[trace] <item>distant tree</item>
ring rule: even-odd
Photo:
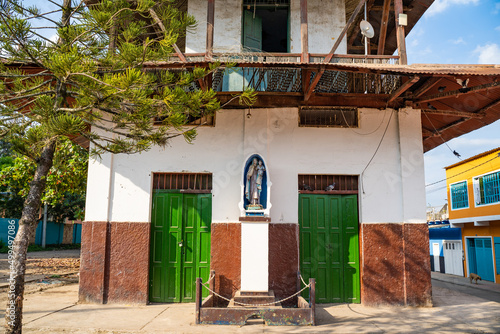
[[[197,82],[203,81],[206,75],[220,68],[220,64],[178,72],[146,69],[157,61],[169,60],[178,37],[194,26],[194,18],[178,10],[173,0],[92,0],[76,2],[65,0],[59,5],[61,20],[51,19],[52,13],[44,13],[34,7],[27,8],[18,0],[0,0],[0,53],[3,58],[0,65],[0,134],[4,140],[12,144],[13,150],[31,159],[37,166],[27,194],[13,247],[14,292],[8,295],[6,318],[6,333],[21,333],[25,266],[28,242],[35,229],[42,200],[58,148],[65,139],[84,139],[91,143],[91,153],[98,155],[106,152],[129,154],[146,150],[156,145],[163,146],[172,138],[182,136],[189,142],[196,136],[196,128],[186,126],[190,120],[212,114],[222,107],[211,88],[197,89]],[[57,39],[46,38],[40,32],[49,22],[57,31]],[[250,104],[254,96],[250,90],[235,98]]]
[[[0,157],[8,156],[12,154],[12,144],[11,144],[8,142],[1,140],[0,141]]]
[[[54,157],[54,163],[47,176],[47,185],[42,197],[42,203],[48,203],[48,213],[55,222],[63,222],[65,218],[74,219],[82,219],[84,210],[88,160],[88,151],[66,139],[59,146]],[[8,156],[0,158],[0,193],[0,211],[4,212],[4,216],[10,218],[21,218],[24,200],[29,192],[30,184],[36,169],[36,163],[28,157],[22,156]]]

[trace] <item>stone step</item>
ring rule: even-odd
[[[274,302],[275,298],[274,291],[270,290],[269,292],[264,292],[242,291],[238,290],[235,295],[231,300],[228,307],[249,307],[247,306],[243,306],[236,303],[254,304],[259,308],[281,308],[280,303],[266,306],[258,306],[261,304],[266,304]]]

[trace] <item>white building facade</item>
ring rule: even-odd
[[[201,277],[206,281],[210,270],[215,271],[217,292],[231,299],[238,290],[273,290],[277,298],[284,298],[296,292],[298,271],[305,278],[317,278],[317,302],[360,302],[367,304],[429,305],[431,296],[428,230],[426,220],[421,111],[406,106],[389,107],[387,103],[366,102],[383,88],[365,85],[349,98],[350,88],[334,92],[327,104],[320,93],[311,88],[314,98],[308,101],[292,91],[295,85],[281,82],[282,92],[270,90],[276,70],[273,66],[256,87],[264,87],[261,96],[268,99],[251,108],[229,107],[216,113],[213,125],[199,127],[195,141],[190,145],[180,138],[172,139],[167,146],[132,155],[105,154],[89,163],[86,215],[82,235],[82,254],[80,300],[99,302],[180,302],[193,301],[194,278]],[[339,36],[343,38],[336,51],[339,55],[347,52],[347,36],[340,35],[346,23],[346,4],[341,0],[328,1],[302,0],[278,1],[287,23],[285,38],[280,50],[265,50],[266,34],[262,34],[260,57],[271,57],[273,52],[303,53],[303,10],[307,9],[309,54],[327,54]],[[251,23],[262,15],[262,31],[269,33],[265,23],[270,8],[261,0],[262,6],[252,6],[241,1],[215,0],[212,53],[242,55],[255,42],[245,34],[245,15],[251,15]],[[267,182],[265,210],[260,216],[247,213],[244,197],[246,164],[251,157],[258,157],[265,165]],[[187,10],[200,22],[195,31],[186,36],[185,57],[205,52],[208,46],[206,1],[188,0]],[[287,94],[301,103],[280,106],[279,97]],[[309,70],[300,66],[290,70],[292,81],[297,80],[297,73]],[[302,80],[302,89],[314,84],[314,73],[308,71],[312,81]],[[346,77],[346,87],[355,74],[337,71]],[[255,81],[247,74],[242,74],[244,85]],[[398,92],[395,88],[382,94],[385,98]],[[258,225],[255,234],[244,231]],[[380,83],[388,79],[376,74]]]

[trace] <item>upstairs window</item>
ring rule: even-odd
[[[244,51],[251,52],[263,52],[286,53],[289,49],[289,16],[290,0],[243,0],[243,34],[242,39]]]
[[[452,206],[451,204],[452,209],[458,209],[467,208],[469,207],[468,202],[468,198],[467,181],[463,181],[461,182],[456,183],[450,185],[451,200]]]
[[[299,127],[351,127],[358,128],[358,109],[349,107],[310,107],[304,106],[299,109]]]
[[[474,178],[473,182],[474,188],[474,193],[475,201],[476,205],[484,205],[496,203],[500,203],[500,170],[492,173],[487,174]]]

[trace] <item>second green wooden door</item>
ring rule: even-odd
[[[344,302],[355,303],[360,303],[359,258],[359,251],[357,195],[329,195],[299,194],[300,251],[300,268],[302,276],[306,279],[311,278],[316,278],[316,303],[340,303]]]
[[[151,228],[150,275],[149,299],[153,302],[195,302],[195,279],[200,276],[204,282],[208,280],[210,268],[210,235],[211,213],[211,194],[188,194],[176,192],[170,192],[156,191],[153,197],[153,204]]]

